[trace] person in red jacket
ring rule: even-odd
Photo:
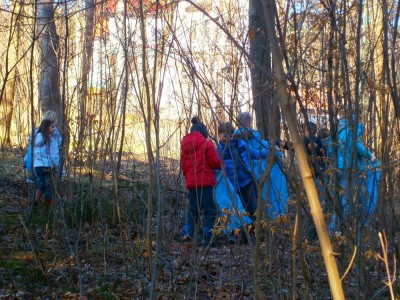
[[[186,187],[188,190],[189,208],[186,215],[186,223],[182,228],[182,235],[185,240],[192,239],[199,225],[199,216],[201,211],[203,214],[203,242],[208,243],[212,236],[212,231],[217,215],[217,209],[213,195],[213,188],[216,183],[216,178],[213,170],[221,170],[221,162],[219,158],[215,147],[212,142],[208,140],[208,131],[205,125],[199,121],[197,117],[193,117],[191,121],[193,125],[192,126],[189,133],[181,140],[181,166],[183,174],[186,180]]]

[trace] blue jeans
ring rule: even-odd
[[[209,187],[202,187],[188,190],[189,205],[189,209],[186,216],[186,232],[189,236],[193,237],[195,228],[199,223],[200,213],[203,212],[203,236],[206,238],[211,238],[212,234],[211,230],[213,229],[214,225],[217,215],[217,210],[213,196],[213,186]]]
[[[256,184],[252,181],[249,184],[239,189],[239,195],[242,201],[244,207],[249,214],[250,219],[254,222],[256,218],[255,214],[257,207],[257,195],[258,197]]]
[[[36,179],[36,183],[37,187],[41,193],[44,193],[46,198],[51,199],[52,199],[52,188],[53,182],[52,178],[53,174],[53,169],[49,167],[36,167],[34,168]]]

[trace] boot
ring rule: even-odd
[[[52,204],[52,199],[47,197],[45,197],[44,200],[44,204],[47,208],[51,208],[50,207]]]
[[[36,191],[35,198],[33,205],[34,208],[38,207],[38,206],[40,202],[40,200],[43,194],[40,190],[37,189]]]
[[[40,202],[40,199],[43,194],[40,190],[37,189],[36,192],[35,196],[35,200],[36,202]]]

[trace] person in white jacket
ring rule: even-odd
[[[28,175],[27,182],[32,183],[34,183],[34,179],[33,174],[34,171],[33,166],[32,143],[33,138],[36,134],[38,131],[39,127],[35,127],[29,136],[28,141],[28,150],[23,162],[26,169],[27,175]],[[56,138],[60,147],[61,147],[62,143],[62,137],[58,129],[57,128],[57,114],[55,111],[49,110],[45,112],[43,116],[43,120],[47,119],[53,121],[55,125],[54,131],[54,135]],[[57,170],[61,173],[62,170]]]
[[[53,174],[56,174],[56,170],[59,164],[60,157],[59,150],[59,141],[55,134],[55,125],[54,121],[45,118],[41,123],[34,137],[33,162],[36,179],[37,188],[35,198],[36,203],[39,203],[42,196],[44,193],[44,203],[46,207],[50,207],[52,203],[52,196]]]

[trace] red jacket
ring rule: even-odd
[[[186,188],[191,189],[201,187],[206,187],[215,185],[216,181],[215,175],[213,170],[217,169],[221,170],[221,162],[219,158],[215,147],[212,142],[208,141],[200,132],[192,132],[184,137],[181,142],[181,165],[182,171],[186,179]]]

